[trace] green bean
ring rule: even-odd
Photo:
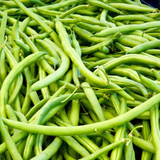
[[[22,113],[18,111],[14,111],[18,119],[22,122],[28,123],[27,119],[26,118],[23,113]]]
[[[5,114],[5,103],[7,102],[8,98],[8,90],[10,86],[18,74],[22,72],[23,69],[29,65],[34,62],[39,58],[45,54],[47,54],[43,52],[41,53],[37,53],[30,55],[23,60],[14,67],[10,73],[9,73],[4,82],[1,89],[1,115],[2,117],[6,117]]]
[[[113,59],[114,59],[112,56],[111,58],[107,58],[96,61],[88,66],[87,68],[91,70],[97,66],[103,65],[104,64],[108,62]]]
[[[23,153],[23,159],[27,159],[26,160],[31,158],[31,154],[33,146],[35,141],[34,141],[37,135],[35,134],[29,134],[27,138]]]
[[[70,135],[81,134],[94,133],[96,128],[97,131],[103,131],[110,128],[114,128],[115,127],[123,124],[133,119],[148,110],[160,101],[160,94],[157,94],[138,106],[120,116],[113,118],[109,120],[96,123],[93,124],[80,126],[68,127],[68,130],[66,130],[66,127],[49,127],[38,125],[26,124],[21,122],[21,123],[13,121],[3,118],[4,123],[9,126],[29,132],[47,135]],[[77,98],[76,96],[77,94],[76,94],[71,97]],[[60,99],[64,99],[61,95]],[[78,93],[79,98],[83,98],[79,95]],[[54,105],[58,105],[57,104],[54,103]],[[59,104],[61,102],[57,103]],[[59,101],[59,99],[57,100]]]
[[[52,31],[52,33],[50,33],[50,35],[56,44],[60,46],[59,39],[57,36],[57,34],[43,21],[34,13],[30,10],[25,7],[20,1],[16,0],[13,1],[27,14],[27,15],[32,18],[36,21],[37,21],[40,26],[47,32],[51,32]]]
[[[19,19],[14,23],[11,34],[12,39],[13,51],[13,55],[18,63],[19,61],[19,57],[20,47],[18,46],[17,45],[15,41],[14,42],[15,39],[19,40],[19,31],[18,33],[19,25]]]
[[[20,160],[22,160],[22,158],[18,151],[16,146],[14,142],[11,138],[5,127],[5,126],[1,118],[0,119],[0,125],[1,123],[0,127],[1,129],[1,133],[8,149],[10,154],[11,154],[13,160],[16,160],[18,158]]]
[[[21,131],[23,132],[21,132],[20,130],[20,132],[12,136],[12,140],[13,140],[15,144],[20,141],[26,137],[27,137],[28,133],[26,132]],[[7,146],[5,142],[3,142],[0,146],[0,154],[5,153],[3,152],[7,151]]]
[[[13,120],[18,121],[18,120],[15,113],[13,109],[10,105],[6,105],[6,113],[8,118]],[[13,129],[13,134],[16,134],[18,131],[19,130]]]
[[[95,36],[103,37],[106,36],[113,34],[115,34],[117,32],[122,32],[120,33],[127,32],[128,32],[136,30],[141,30],[148,29],[153,27],[157,27],[159,26],[159,22],[157,20],[156,22],[154,21],[152,22],[148,22],[141,24],[138,25],[134,24],[127,25],[121,26],[119,26],[115,28],[110,28],[104,29],[104,30],[100,32],[95,34]]]
[[[159,153],[159,145],[160,137],[158,133],[159,133],[159,105],[155,105],[155,106],[151,108],[151,121],[150,119],[151,123],[151,131],[152,135],[153,143],[155,147],[155,160],[158,160],[160,156]]]
[[[67,105],[67,102],[63,102],[65,103],[58,105],[54,108],[49,111],[47,115],[43,118],[41,123],[44,124],[45,123],[50,119],[62,109]]]
[[[89,4],[97,6],[111,11],[119,14],[122,14],[122,12],[114,7],[110,6],[112,5],[106,4],[105,3],[95,0],[87,0],[87,1]]]
[[[35,134],[30,134],[27,139],[27,142],[24,150],[24,154],[23,155],[25,159],[28,159],[31,155],[32,147],[33,147],[36,136]],[[50,115],[54,116],[53,115],[55,114],[55,110],[57,114],[57,110],[59,111],[61,109],[67,104],[65,102],[64,105],[60,105],[54,108],[53,107],[53,112],[51,109],[51,114],[49,113],[48,112],[47,116],[40,118],[39,118],[41,114],[41,111],[37,112],[37,116],[35,121],[32,123],[37,124],[39,123],[39,121],[42,123],[45,123],[46,119],[47,121],[49,117],[50,119]],[[56,93],[56,94],[52,96],[48,102],[50,102],[52,99],[53,98],[59,94],[59,92]],[[43,111],[45,108],[45,106],[41,109],[43,113]],[[47,105],[48,104],[50,103],[46,103],[46,107]],[[43,122],[42,121],[43,119]]]
[[[154,21],[154,19],[152,18],[150,18],[144,15],[120,15],[113,18],[113,19],[117,21],[131,20],[135,20],[133,21],[138,20],[149,22]]]
[[[4,15],[2,19],[2,22],[0,28],[0,36],[1,34],[0,43],[0,69],[1,83],[3,82],[7,75],[7,71],[5,65],[5,56],[4,47],[6,42],[5,41],[7,40],[4,40],[5,32],[6,25],[7,21],[7,13],[8,12],[4,11]]]
[[[1,5],[5,5],[6,7],[13,8],[18,8],[17,4],[15,2],[11,1],[12,2],[5,1],[1,1],[0,3]],[[31,3],[27,0],[22,0],[21,2],[25,5],[29,7],[30,6],[33,4]]]
[[[143,120],[142,123],[143,126],[142,131],[142,135],[144,140],[147,140],[149,136],[151,131],[150,130],[150,126],[148,125],[150,125],[148,121],[147,120]]]
[[[114,68],[116,69],[111,69],[113,70],[109,71],[109,75],[110,74],[116,75],[114,74],[127,77],[137,82],[140,82],[140,80],[138,76],[137,72],[132,69],[124,68]]]
[[[35,159],[39,160],[39,159],[43,160],[51,158],[51,156],[53,156],[55,154],[62,144],[62,140],[58,137],[56,137],[50,145],[38,155],[32,158],[31,160],[37,160]]]
[[[122,112],[120,112],[121,106],[121,105],[117,95],[114,93],[113,95],[112,93],[110,97],[114,107],[118,115]],[[131,122],[127,122],[127,127],[130,131],[131,130],[135,127],[134,126]],[[137,136],[140,136],[140,133],[136,130],[134,130],[133,134]]]
[[[76,159],[70,156],[67,150],[67,148],[66,144],[64,145],[63,143],[62,147],[62,151],[60,152],[64,153],[63,156],[65,159],[73,160],[77,160]],[[62,157],[62,159],[63,159],[63,158]]]
[[[80,103],[79,100],[72,100],[72,103],[70,117],[69,116],[70,120],[70,121],[73,126],[77,126],[79,122],[80,107]]]
[[[100,105],[94,93],[93,92],[93,91],[90,86],[87,82],[83,82],[81,85],[81,86],[83,89],[88,99],[92,106],[94,111],[99,119],[99,120],[104,121],[105,119],[105,118]]]
[[[36,138],[35,144],[34,147],[34,151],[36,156],[42,152],[42,147],[44,139],[44,135],[40,134],[38,134]]]
[[[90,80],[95,84],[102,85],[102,86],[106,86],[106,82],[105,82],[98,77],[94,75],[91,71],[86,68],[79,57],[78,56],[76,52],[71,46],[68,36],[68,35],[62,23],[58,21],[56,21],[56,28],[60,37],[60,38],[62,42],[62,47],[67,55],[71,58],[72,61],[76,66],[79,70],[82,75],[83,75]]]
[[[116,147],[125,142],[125,141],[123,138],[122,140],[115,142],[105,147],[100,149],[97,151],[96,151],[88,156],[85,157],[80,159],[81,160],[92,160],[98,157],[107,151],[108,151],[115,148]]]
[[[123,125],[119,127],[116,129],[115,137],[114,141],[115,139],[115,142],[122,139],[123,138],[125,138],[126,130],[126,124],[123,124]],[[111,160],[113,159],[114,160],[119,159],[123,156],[122,155],[124,145],[121,145],[116,148],[112,150],[111,155]],[[120,111],[121,113],[119,114],[122,114],[126,112],[127,110],[127,106],[125,101],[126,100],[122,98],[121,101]]]
[[[45,3],[41,2],[43,1],[37,0],[30,0],[31,2],[36,4],[40,6],[45,6]]]
[[[84,9],[82,8],[86,9],[90,6],[87,5],[81,5],[77,6],[63,13],[58,17],[61,18],[61,19],[72,13],[73,13],[78,10],[80,9]]]
[[[135,160],[135,152],[133,148],[132,135],[128,135],[129,142],[127,143],[125,147],[126,151],[125,154],[125,158],[129,160]]]
[[[117,33],[110,38],[102,42],[95,45],[93,45],[90,47],[85,48],[81,48],[82,54],[84,55],[92,53],[98,51],[100,47],[107,46],[108,46],[116,40],[122,35],[118,32],[119,33]]]
[[[26,115],[28,112],[30,108],[30,107],[31,99],[34,105],[38,103],[40,100],[37,93],[35,92],[30,93],[30,95],[28,95],[31,84],[30,83],[31,77],[31,73],[28,67],[27,66],[24,70],[24,74],[26,79],[27,85],[26,94],[23,105],[22,106],[22,113]]]
[[[142,85],[144,84],[139,83],[129,79],[124,78],[117,76],[109,76],[110,80],[114,83],[121,86],[133,86],[138,87],[141,92],[143,93],[144,97],[148,97],[148,92],[144,86]]]
[[[55,57],[58,62],[59,65],[60,63],[60,59],[58,54],[55,50],[54,47],[45,41],[43,41],[39,39],[38,39],[35,41],[43,47],[41,48],[43,48],[53,57]]]
[[[41,90],[43,98],[51,97],[50,96],[50,94],[48,86],[41,89]],[[45,78],[46,76],[46,74],[44,70],[39,66],[39,70],[38,75],[39,73],[39,79],[41,80]]]
[[[100,148],[87,137],[88,136],[82,135],[78,135],[80,136],[76,135],[73,137],[80,143],[88,150],[92,153],[99,149]],[[68,126],[73,126],[60,120],[59,118],[55,117],[54,116],[54,121],[61,126],[65,126],[63,125]],[[105,158],[103,159],[106,159],[106,156],[102,156],[104,158],[101,158],[101,159]]]
[[[125,35],[123,36],[131,39],[136,40],[142,43],[150,41],[147,39],[147,38],[135,35]]]
[[[21,73],[16,80],[14,82],[12,86],[14,85],[14,90],[12,89],[13,90],[12,93],[12,94],[9,99],[8,102],[10,104],[16,99],[17,95],[21,88],[23,81],[23,77]],[[13,68],[17,63],[16,59],[14,58],[12,54],[7,47],[4,47],[6,55],[6,57],[8,60],[10,64],[11,68]]]
[[[44,79],[35,83],[31,86],[30,92],[33,91],[35,91],[44,87],[58,80],[63,76],[68,69],[69,67],[69,59],[64,53],[61,48],[59,48],[56,44],[49,40],[46,40],[46,42],[47,42],[54,47],[54,48],[58,54],[60,54],[62,61],[61,65],[53,74],[49,75]]]
[[[72,66],[72,70],[73,76],[72,74],[73,78],[73,82],[76,84],[74,85],[80,85],[80,82],[78,77],[80,74],[79,70],[77,68],[73,63]],[[73,30],[72,37],[72,44],[74,48],[81,58],[81,51],[80,46],[76,38],[75,32]]]
[[[147,49],[145,52],[149,54],[153,54],[158,55],[160,54],[160,50],[158,49]]]
[[[103,26],[105,27],[106,25],[98,20],[92,17],[79,15],[80,14],[72,14],[71,17],[79,20],[80,21],[85,22],[91,24],[93,24]]]
[[[145,38],[149,40],[149,41],[153,41],[158,39],[156,38],[151,36],[140,30],[138,30],[130,32],[135,35],[137,35]]]
[[[156,69],[152,68],[151,70],[158,81],[160,80],[160,74]]]
[[[147,160],[145,159],[150,160],[152,159],[153,153],[143,150],[142,153],[141,160]],[[150,134],[147,140],[150,142],[152,142],[152,138],[151,134]]]
[[[83,29],[87,30],[91,32],[98,32],[104,30],[102,29],[106,29],[106,27],[96,26],[98,25],[93,25],[83,22],[79,22],[77,23],[76,24],[76,25]]]
[[[98,43],[103,41],[107,39],[105,38],[101,37],[103,38],[99,37],[101,38],[97,37],[93,37],[93,34],[88,31],[84,29],[82,29],[79,27],[75,25],[73,25],[72,28],[75,32],[77,34],[84,39],[90,42],[93,42]]]
[[[42,100],[34,106],[27,112],[26,117],[28,120],[32,117],[35,112],[36,114],[36,110],[37,111],[48,101],[50,97],[48,97]]]
[[[21,108],[21,104],[23,103],[21,94],[19,93],[17,96],[16,100],[15,98],[14,106],[13,107],[15,111],[17,111],[21,112],[22,111]]]
[[[151,89],[151,90],[157,92],[155,93],[159,93],[160,91],[160,87],[157,83],[150,79],[138,73],[139,75],[140,80],[143,85],[148,88]]]
[[[81,20],[77,19],[70,18],[66,18],[64,19],[60,19],[58,20],[64,24],[68,24],[66,25],[71,24],[75,24],[79,22]]]
[[[49,64],[53,66],[54,70],[58,64],[57,58],[56,60],[55,58],[48,55],[45,55],[44,58]]]
[[[136,40],[134,40],[124,36],[121,37],[116,41],[123,45],[131,47],[134,47],[141,44],[142,43]]]
[[[53,10],[57,10],[66,6],[68,6],[81,1],[83,0],[70,0],[72,1],[67,2],[69,1],[62,1],[62,2],[50,5],[49,5],[38,7],[36,8],[41,9],[41,8],[44,9]],[[33,11],[36,9],[32,8],[30,9]]]
[[[159,39],[159,35],[158,32],[154,32],[156,33],[146,33],[149,35],[158,39]]]
[[[76,141],[73,137],[69,136],[61,136],[59,137],[63,140],[70,146],[78,153],[84,157],[87,157],[85,156],[89,155],[89,153],[84,147],[79,144],[80,143]]]
[[[22,41],[18,39],[14,39],[14,41],[16,44],[17,45],[23,50],[25,51],[23,52],[30,52],[30,47]]]
[[[123,54],[126,53],[131,48],[123,45],[121,43],[117,42],[115,44],[116,49],[120,50],[120,52],[122,52]],[[133,45],[129,41],[129,44]],[[134,41],[132,41],[133,43]],[[128,43],[128,42],[127,43]],[[136,43],[137,43],[137,42]]]
[[[132,135],[133,142],[136,146],[146,151],[153,153],[155,153],[155,146],[152,144],[154,143],[152,143],[141,138],[140,138],[133,136]]]
[[[134,100],[138,100],[143,102],[147,100],[147,98],[138,94],[135,93],[128,89],[124,89],[134,98],[136,99]]]
[[[35,7],[35,9],[37,10],[33,11],[43,15],[51,16],[55,16],[56,18],[56,15],[61,15],[63,12],[53,10],[49,10],[41,8],[39,8]]]
[[[80,9],[74,12],[77,14],[80,14],[90,16],[95,16],[99,14],[100,13],[96,10],[95,12],[93,9],[93,11],[89,8],[93,8],[95,6],[88,6],[90,7],[86,10],[87,9]],[[96,11],[97,11],[97,12],[96,13]]]
[[[134,11],[145,12],[154,12],[157,10],[155,8],[149,7],[144,7],[136,5],[121,3],[109,3],[109,5],[117,9],[124,10]]]
[[[99,122],[100,121],[98,117],[95,113],[94,111],[90,110],[88,110],[88,112],[90,116],[94,123],[95,122]]]
[[[65,108],[63,108],[59,111],[59,115],[60,117],[63,121],[69,123],[67,124],[71,124],[71,123],[67,114]]]
[[[160,41],[158,40],[154,40],[156,41],[146,42],[142,44],[140,44],[134,47],[127,52],[127,54],[133,54],[142,52],[148,49],[150,49],[154,48],[159,47]]]
[[[156,59],[148,58],[148,56],[142,55],[132,54],[128,54],[130,55],[124,55],[118,58],[112,60],[104,64],[104,69],[105,67],[106,72],[116,67],[121,64],[133,63],[133,61],[137,63],[144,64],[148,64],[158,67],[160,67],[160,65],[158,61],[158,59]],[[96,70],[93,72],[95,73],[98,71]]]
[[[19,31],[20,35],[29,46],[30,47],[32,52],[34,53],[35,52],[39,52],[39,51],[32,41],[31,41],[27,35],[21,31]],[[38,62],[39,62],[45,71],[49,74],[53,73],[54,71],[54,70],[47,62],[43,57],[41,57]]]
[[[106,21],[108,10],[107,9],[103,9],[101,13],[100,20],[101,21],[106,24],[107,27],[109,27],[109,23]]]
[[[66,82],[71,83],[72,79],[72,74],[73,76],[72,71],[73,70],[68,70],[67,72],[63,77],[63,81]]]
[[[24,139],[20,141],[17,147],[18,150],[21,156],[23,155],[24,147],[26,143],[26,139]]]
[[[133,101],[134,101],[134,98],[124,91],[124,89],[123,89],[116,84],[112,82],[111,81],[107,87],[108,89],[112,89],[116,91],[115,92],[119,94],[126,99]]]
[[[124,66],[121,68],[128,68],[134,70],[135,70],[135,73],[137,71],[141,73],[142,74],[146,75],[150,77],[154,77],[153,73],[152,72],[149,68],[142,66],[136,65],[133,65],[129,66]],[[138,76],[137,72],[136,75],[137,76]],[[140,83],[140,78],[139,81]]]

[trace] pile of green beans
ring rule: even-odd
[[[160,137],[159,118],[160,110],[159,108],[160,100],[160,13],[158,9],[142,4],[140,0],[45,0],[1,0],[0,3],[0,160],[97,160],[160,160]]]

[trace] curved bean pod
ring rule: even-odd
[[[134,47],[127,52],[127,54],[135,54],[140,53],[148,49],[151,49],[156,48],[160,46],[160,40],[154,40],[156,41],[147,42],[140,44]]]
[[[138,106],[127,112],[122,115],[119,116],[106,121],[99,122],[97,123],[80,126],[68,127],[67,131],[66,128],[67,127],[49,127],[45,126],[28,124],[20,122],[17,122],[5,119],[6,118],[2,118],[3,122],[7,125],[11,127],[26,131],[31,133],[35,133],[47,135],[75,135],[82,134],[95,133],[95,129],[98,131],[102,131],[119,126],[131,120],[140,115],[151,108],[156,104],[160,102],[160,93],[159,93]],[[54,105],[58,105],[56,104],[54,102]],[[61,99],[63,98],[61,97],[60,97]],[[60,103],[60,102],[58,103],[59,105]],[[80,96],[79,94],[78,96]],[[53,107],[53,105],[51,106]]]
[[[58,53],[59,55],[60,53],[61,58],[61,62],[62,60],[60,67],[53,73],[49,75],[45,78],[33,84],[30,89],[30,92],[33,91],[39,90],[40,89],[46,86],[47,86],[52,83],[58,80],[65,74],[68,69],[70,64],[69,59],[64,53],[62,49],[57,46],[56,44],[48,39],[46,39],[46,43],[47,41]]]
[[[10,154],[11,154],[13,160],[16,160],[18,157],[19,160],[23,160],[17,149],[17,148],[14,142],[11,138],[5,127],[5,126],[0,116],[0,125],[1,133],[8,149]]]
[[[8,99],[8,91],[10,86],[16,77],[16,76],[22,72],[24,68],[37,61],[37,59],[46,54],[45,52],[40,52],[42,53],[37,52],[39,53],[35,53],[31,55],[30,55],[23,60],[14,67],[8,75],[5,80],[2,86],[1,91],[1,115],[2,117],[6,117],[5,108],[5,104],[7,103]]]
[[[75,50],[72,48],[69,40],[68,35],[62,23],[58,21],[56,21],[56,28],[60,37],[60,38],[62,42],[62,47],[67,55],[71,58],[72,61],[76,66],[79,70],[81,74],[91,81],[95,84],[97,84],[99,86],[105,86],[107,85],[106,82],[95,75],[89,70],[85,67]]]
[[[155,27],[159,27],[160,26],[160,22],[158,21],[154,22],[156,21],[152,22],[149,22],[141,24],[136,25],[136,24],[125,25],[116,27],[117,28],[112,28],[104,29],[104,30],[100,32],[95,34],[95,36],[103,37],[106,36],[117,33],[118,32],[122,32],[120,33],[127,32],[137,30],[142,30],[151,28]]]
[[[124,55],[118,58],[112,60],[104,64],[104,69],[105,67],[106,72],[116,67],[121,64],[126,64],[135,62],[137,65],[137,63],[142,64],[148,64],[158,67],[160,67],[160,63],[158,59],[159,58],[156,58],[154,59],[144,55],[130,54],[128,55]],[[97,73],[98,70],[95,70],[94,73]]]

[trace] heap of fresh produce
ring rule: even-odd
[[[144,5],[138,0],[54,0],[9,0],[11,1],[1,0],[0,3],[0,160],[70,160],[89,160],[93,159],[106,160],[160,160],[160,139],[159,116],[160,112],[159,108],[160,96],[160,13],[157,9]]]

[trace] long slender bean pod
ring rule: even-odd
[[[159,129],[159,105],[155,105],[152,109],[151,107],[151,121],[150,119],[151,123],[151,131],[152,135],[153,143],[155,147],[155,160],[158,160],[160,157],[159,150],[160,144],[159,146],[160,142]]]
[[[10,86],[18,74],[22,72],[24,68],[28,66],[34,62],[38,60],[37,59],[46,54],[45,52],[41,52],[40,54],[39,52],[31,55],[30,55],[23,60],[14,67],[8,75],[5,80],[2,86],[1,91],[1,115],[2,117],[6,117],[5,110],[5,104],[7,103],[8,97],[8,90]]]
[[[68,127],[68,130],[66,130],[66,127],[48,127],[39,125],[35,125],[16,122],[13,123],[13,121],[5,119],[5,118],[2,119],[6,125],[29,132],[34,133],[49,135],[70,135],[81,134],[94,133],[96,129],[96,131],[103,131],[110,128],[114,128],[115,127],[123,124],[131,120],[140,115],[151,108],[160,101],[160,94],[157,94],[138,106],[127,112],[122,115],[119,116],[106,121],[104,121],[92,124],[80,126]],[[76,96],[72,96],[72,98],[74,97]],[[61,97],[61,99],[65,99],[63,98]],[[80,94],[77,95],[80,96]],[[56,105],[55,103],[54,105]]]
[[[13,159],[14,160],[16,160],[18,158],[20,160],[22,160],[22,158],[18,151],[16,146],[15,143],[14,143],[6,129],[4,124],[1,118],[0,119],[0,123],[1,133],[6,144],[10,154],[11,154],[11,155]]]
[[[115,28],[110,28],[104,29],[104,30],[100,32],[95,34],[95,36],[103,37],[106,36],[113,34],[115,34],[117,32],[122,32],[120,33],[127,32],[137,30],[143,30],[148,29],[154,27],[158,27],[160,24],[157,20],[157,22],[153,21],[154,22],[148,22],[141,24],[138,25],[134,24],[127,25],[121,26],[119,26]]]

